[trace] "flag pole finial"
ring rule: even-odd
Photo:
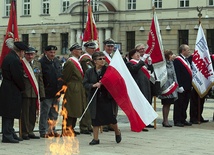
[[[198,15],[199,19],[199,25],[201,22],[202,13],[201,13],[203,9],[203,5],[202,7],[197,6]]]

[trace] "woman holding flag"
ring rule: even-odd
[[[92,101],[89,107],[92,121],[93,131],[93,140],[88,144],[91,145],[95,145],[100,143],[98,136],[99,130],[99,126],[106,125],[111,125],[115,132],[115,139],[118,144],[122,140],[120,131],[118,128],[117,123],[116,116],[113,111],[113,106],[114,100],[110,94],[104,86],[100,81],[103,76],[105,72],[107,67],[105,65],[106,61],[105,60],[105,55],[101,52],[95,52],[92,56],[93,61],[95,65],[95,67],[88,69],[85,74],[83,82],[84,87],[89,91],[89,98]]]

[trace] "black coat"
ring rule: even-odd
[[[178,83],[179,87],[183,87],[185,91],[186,90],[191,90],[192,86],[192,77],[189,73],[185,66],[177,59],[176,58],[173,62],[175,70]],[[188,60],[191,65],[191,56]],[[181,55],[180,56],[183,58]]]
[[[141,70],[141,67],[145,65],[143,61],[140,60],[139,63],[135,64],[134,64],[130,62],[128,62],[126,63],[127,67],[129,70],[133,78],[137,84],[142,93],[149,102],[149,103],[153,102],[151,100],[151,91],[150,82],[148,78],[146,76]]]
[[[21,92],[24,91],[25,87],[24,82],[23,70],[22,65],[18,56],[14,51],[11,51],[5,58],[3,61],[2,66],[2,72],[3,80],[0,89],[0,116],[8,117],[9,118],[15,118],[19,119],[20,118],[22,103],[22,96]]]
[[[44,86],[45,90],[45,94],[46,98],[53,98],[57,95],[56,94],[61,88],[63,84],[64,83],[60,80],[58,79],[62,77],[62,67],[60,61],[56,58],[55,57],[53,61],[48,60],[46,56],[44,56],[38,61],[41,63],[43,78]]]

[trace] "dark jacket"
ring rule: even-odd
[[[106,70],[106,66],[103,66],[100,77],[98,76],[94,67],[87,70],[85,74],[83,82],[83,86],[89,91],[88,102],[91,99],[94,93],[97,88],[92,87],[93,85],[94,84],[100,80],[104,74]],[[89,107],[92,120],[93,118],[94,120],[96,116],[97,106],[97,95],[103,95],[101,96],[109,101],[109,103],[114,104],[114,102],[115,102],[110,94],[104,86],[102,85],[98,90],[91,103]]]
[[[63,77],[62,76],[62,67],[59,60],[56,58],[55,57],[53,61],[48,60],[46,56],[44,56],[38,61],[41,63],[43,78],[44,85],[45,91],[45,97],[48,98],[53,98],[55,97],[57,92],[62,88],[63,83],[59,78]]]
[[[136,82],[139,88],[145,97],[149,102],[150,104],[151,102],[151,91],[150,82],[148,78],[146,76],[141,69],[141,67],[145,65],[143,61],[140,60],[139,63],[135,64],[134,64],[130,62],[128,62],[126,63],[127,67],[129,70],[133,78]]]
[[[44,98],[45,96],[44,86],[42,73],[41,64],[41,63],[36,60],[34,60],[32,66],[33,71],[35,76],[38,83],[40,98]],[[25,73],[24,75],[25,91],[23,93],[23,97],[26,98],[37,98],[37,96],[29,79],[27,75]]]
[[[17,54],[13,51],[11,51],[5,58],[3,61],[2,66],[2,72],[3,80],[0,89],[0,116],[2,116],[10,118],[14,118],[18,119],[20,118],[22,103],[22,96],[21,92],[24,91],[25,87],[23,78],[23,70],[21,62]]]
[[[189,73],[185,66],[182,63],[182,62],[177,59],[176,58],[173,62],[175,70],[178,83],[179,87],[183,87],[185,91],[186,90],[191,90],[192,86],[192,77]],[[188,60],[191,65],[191,59],[192,58],[188,59]],[[183,58],[181,55],[180,56]]]

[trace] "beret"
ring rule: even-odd
[[[56,50],[57,50],[57,47],[53,45],[48,45],[45,49],[45,51]]]
[[[83,48],[77,43],[73,44],[69,49],[71,51],[75,50],[73,49],[81,50]]]
[[[90,42],[86,42],[84,45],[84,47],[91,48],[91,49],[95,49],[96,48],[96,44],[92,41],[88,41]]]
[[[27,45],[23,42],[16,41],[18,42],[14,42],[14,46],[20,50],[28,51],[29,49]]]
[[[32,47],[31,48],[30,46],[28,51],[25,51],[25,53],[36,53],[36,49]]]
[[[113,39],[109,38],[105,40],[102,42],[106,45],[114,45],[115,43],[115,41]]]

